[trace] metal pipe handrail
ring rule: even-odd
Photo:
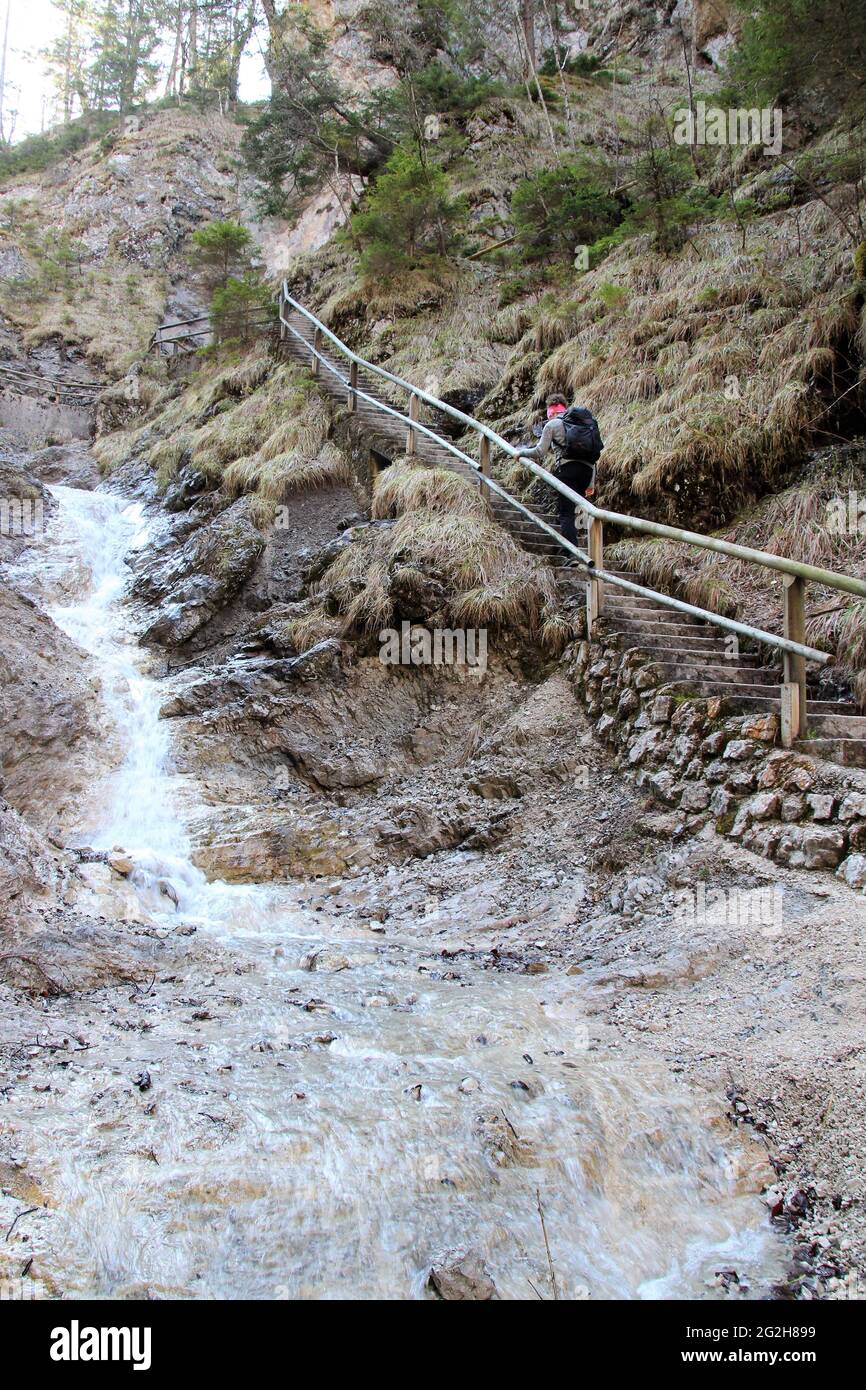
[[[645,587],[598,567],[588,556],[521,503],[497,483],[482,472],[478,461],[425,425],[365,392],[347,378],[287,320],[280,309],[279,321],[330,374],[359,399],[364,400],[380,411],[423,434],[473,468],[481,482],[527,517],[541,530],[548,534],[585,566],[594,580],[602,580],[628,592],[657,601],[674,610],[710,623],[736,635],[767,643],[793,656],[823,664],[832,664],[834,659],[831,655],[809,646],[717,614]],[[564,484],[561,489],[567,495],[572,495]],[[363,361],[346,349],[355,361]],[[538,470],[546,477],[544,470]]]
[[[521,460],[527,468],[593,519],[663,538],[690,544],[831,588],[837,589],[866,598],[866,582],[766,552],[756,550],[717,538],[596,507],[533,461],[527,458],[494,430],[420,388],[357,355],[315,316],[288,293],[288,282],[283,281],[282,298],[334,344],[350,361],[409,392],[435,409],[462,423],[487,439],[512,457]]]

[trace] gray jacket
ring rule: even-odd
[[[548,454],[554,445],[564,447],[566,440],[564,427],[560,416],[555,416],[546,422],[537,446],[521,448],[519,452],[522,456],[527,457],[539,462]]]
[[[556,445],[562,449],[567,441],[561,416],[554,416],[547,422],[537,445],[531,448],[525,447],[519,450],[519,455],[540,463]],[[593,467],[593,475],[589,487],[594,487],[595,481],[596,466],[588,465]]]

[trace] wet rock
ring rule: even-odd
[[[428,1278],[428,1284],[441,1299],[447,1301],[488,1301],[498,1298],[497,1290],[483,1259],[477,1251],[470,1250],[459,1254],[445,1256],[443,1260],[433,1265]]]
[[[157,886],[160,894],[173,903],[175,907],[179,907],[179,899],[177,891],[172,883],[168,879],[162,878],[157,881]]]
[[[306,971],[318,971],[336,973],[349,968],[350,963],[347,957],[328,947],[306,953],[299,962],[299,968]]]
[[[479,1141],[483,1155],[498,1169],[515,1164],[531,1164],[535,1161],[530,1145],[519,1137],[514,1127],[503,1112],[497,1108],[479,1112],[473,1124],[473,1133]]]
[[[174,647],[183,645],[229,601],[249,577],[264,548],[264,538],[250,518],[250,499],[244,496],[197,530],[179,546],[159,551],[144,562],[132,585],[132,597],[147,605],[156,607],[156,614],[142,633],[142,642]]]
[[[92,451],[81,443],[49,446],[33,454],[31,460],[31,469],[40,481],[47,484],[60,484],[85,490],[94,490],[102,480]]]
[[[169,484],[162,498],[163,505],[168,512],[175,513],[188,509],[212,488],[205,474],[185,463],[179,470],[176,476]]]

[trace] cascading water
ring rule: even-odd
[[[59,511],[50,537],[31,565],[30,582],[61,627],[93,656],[103,682],[106,713],[126,756],[95,785],[80,817],[79,843],[122,848],[135,864],[132,880],[154,930],[153,984],[122,1005],[95,998],[84,1023],[102,1036],[98,1053],[71,1064],[29,1136],[57,1210],[47,1257],[66,1296],[149,1293],[187,1297],[421,1297],[430,1264],[448,1251],[479,1250],[503,1298],[552,1297],[551,1265],[560,1297],[690,1297],[710,1294],[716,1270],[735,1264],[756,1291],[783,1272],[783,1256],[755,1195],[737,1195],[737,1159],[702,1122],[696,1102],[653,1065],[587,1050],[579,979],[490,974],[464,962],[450,977],[422,935],[373,937],[354,924],[303,909],[292,886],[237,887],[208,883],[194,865],[181,808],[195,804],[195,786],[172,773],[169,727],[159,719],[159,683],[144,671],[123,604],[126,552],[148,538],[143,511],[110,495],[56,488]],[[177,925],[196,930],[194,951],[179,965],[161,955]]]

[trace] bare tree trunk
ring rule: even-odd
[[[530,71],[534,73],[536,65],[535,12],[535,0],[522,0],[522,25]]]
[[[8,44],[9,22],[10,18],[11,0],[7,0],[2,49],[0,56],[0,144],[5,144],[7,139],[4,126],[5,88],[6,63]],[[11,132],[9,138],[11,141]]]
[[[184,8],[182,0],[177,1],[177,14],[173,52],[164,91],[164,96],[177,95],[178,68],[181,56],[184,15]]]
[[[232,34],[232,43],[229,62],[229,86],[228,95],[230,104],[233,108],[237,105],[239,90],[239,69],[243,55],[257,22],[256,7],[256,0],[250,0],[245,16],[241,19],[239,13],[239,7],[235,10]]]
[[[187,61],[187,67],[190,89],[195,89],[198,85],[197,71],[198,59],[198,0],[191,0],[189,15]]]

